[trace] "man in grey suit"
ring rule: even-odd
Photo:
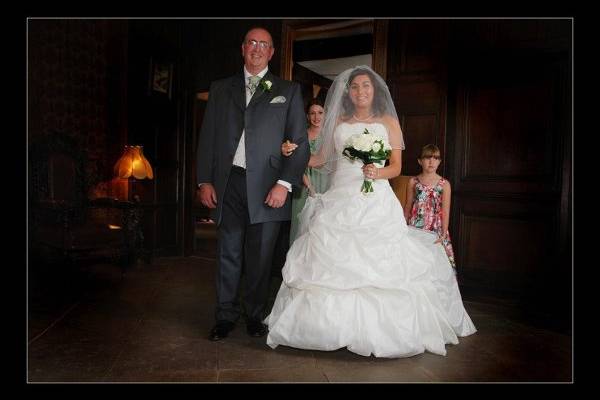
[[[198,195],[201,203],[211,209],[211,214],[217,225],[217,266],[216,289],[217,294],[216,323],[208,337],[214,341],[226,337],[235,326],[241,312],[237,294],[243,267],[245,278],[243,301],[245,307],[247,334],[256,337],[264,336],[267,330],[262,320],[266,317],[272,257],[281,222],[291,218],[291,191],[293,186],[300,187],[302,175],[307,165],[310,154],[307,138],[301,91],[298,84],[280,79],[268,71],[268,63],[275,51],[270,33],[262,28],[253,28],[247,32],[241,47],[245,70],[233,76],[212,83],[198,143],[197,164]],[[298,147],[291,157],[281,157],[281,143],[286,140],[297,143]]]

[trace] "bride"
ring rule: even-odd
[[[404,148],[402,133],[389,91],[383,79],[368,67],[360,66],[344,71],[334,80],[326,99],[322,147],[309,164],[331,175],[328,188],[322,193],[312,193],[300,215],[299,233],[289,250],[282,272],[283,280],[270,315],[264,320],[269,329],[267,344],[273,348],[282,345],[298,348],[329,351],[344,348],[363,356],[390,357],[408,357],[427,351],[441,355],[446,355],[445,344],[458,344],[458,338],[476,332],[475,327],[464,308],[454,272],[441,244],[433,244],[436,238],[429,233],[406,225],[402,208],[387,180],[401,174],[401,152]],[[386,167],[349,160],[342,155],[345,141],[353,134],[362,133],[366,130],[387,139],[393,150]],[[373,192],[361,193],[363,179],[373,179]]]

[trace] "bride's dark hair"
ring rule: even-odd
[[[379,95],[383,88],[370,70],[360,67],[356,67],[350,74],[347,81],[342,104],[343,110],[343,119],[347,119],[351,118],[355,111],[355,108],[349,95],[350,85],[355,78],[360,75],[367,75],[373,87],[373,103],[371,109],[375,116],[381,116],[385,114],[386,107],[384,103],[384,97]]]

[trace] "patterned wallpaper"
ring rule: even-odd
[[[99,20],[75,20],[71,19],[41,20],[28,20],[28,57],[29,113],[29,139],[55,131],[76,137],[88,153],[89,169],[92,178],[106,179],[107,167],[107,83],[107,36],[107,21]]]

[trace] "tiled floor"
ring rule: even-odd
[[[405,359],[381,359],[362,357],[343,349],[332,352],[307,351],[279,346],[274,351],[265,344],[265,338],[251,338],[246,335],[244,323],[240,323],[228,338],[219,342],[208,341],[207,335],[214,322],[214,261],[197,257],[156,259],[153,265],[138,265],[121,277],[119,270],[112,265],[98,265],[92,268],[86,281],[41,282],[32,277],[29,292],[28,382],[449,382],[572,382],[572,345],[570,336],[530,326],[518,321],[497,307],[475,302],[464,302],[478,330],[477,334],[461,339],[457,346],[448,345],[446,358],[428,353]]]

